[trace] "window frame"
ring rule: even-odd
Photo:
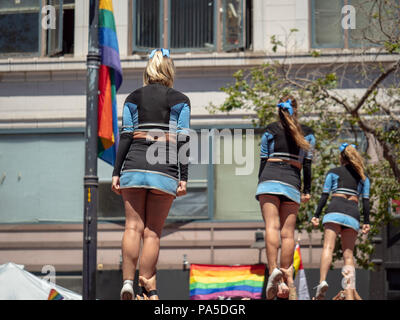
[[[33,52],[14,52],[4,53],[0,52],[0,59],[11,57],[22,58],[39,57],[43,56],[43,45],[42,38],[43,40],[43,35],[47,34],[43,32],[41,24],[42,20],[42,16],[43,16],[41,11],[43,7],[43,0],[37,0],[39,6],[38,17],[38,50]]]
[[[58,0],[59,2],[59,11],[56,23],[56,27],[59,26],[58,30],[58,37],[59,41],[58,46],[53,52],[50,52],[51,48],[52,41],[51,40],[51,35],[52,29],[48,29],[45,34],[46,34],[47,39],[46,44],[46,50],[45,55],[49,57],[52,57],[57,55],[63,52],[63,15],[64,5],[63,0]],[[50,5],[50,3],[55,0],[47,0],[47,5]]]
[[[63,55],[63,46],[64,12],[65,9],[71,9],[72,6],[75,12],[76,5],[75,0],[73,4],[64,4],[64,0],[59,0],[59,12],[56,18],[56,30],[50,29],[46,30],[42,28],[42,20],[45,15],[41,10],[47,5],[52,5],[50,0],[37,0],[39,5],[38,20],[38,50],[34,52],[22,52],[0,53],[0,59],[9,57],[22,58],[45,57],[58,57],[60,54]],[[53,31],[57,32],[57,37],[60,39],[58,47],[54,52],[50,52],[51,44],[51,38],[50,33]],[[71,31],[75,33],[75,30]]]
[[[234,50],[250,50],[247,47],[247,23],[246,19],[247,15],[247,0],[241,0],[242,12],[242,19],[243,23],[241,35],[241,43],[236,46],[226,44],[224,29],[226,23],[225,20],[225,13],[220,11],[225,7],[226,0],[212,0],[214,5],[213,30],[213,47],[195,48],[174,48],[170,47],[171,41],[171,8],[172,4],[170,0],[160,0],[160,12],[159,16],[160,22],[160,40],[159,38],[160,47],[170,48],[175,53],[181,53],[196,52],[203,53],[207,52],[211,53],[216,52],[228,52]],[[146,53],[155,48],[141,47],[136,45],[136,36],[137,26],[135,22],[137,0],[131,0],[130,3],[131,8],[129,9],[130,15],[130,25],[129,29],[132,34],[129,37],[131,42],[130,47],[131,54],[139,53],[140,54]],[[252,34],[251,36],[250,44],[252,41]]]
[[[226,34],[225,30],[226,24],[226,12],[223,12],[221,21],[222,33],[221,37],[222,45],[222,50],[225,51],[237,50],[242,48],[245,49],[246,47],[246,35],[247,31],[246,10],[246,1],[244,0],[240,0],[242,9],[241,14],[242,24],[241,37],[241,43],[238,45],[228,45],[226,41]],[[226,8],[226,4],[227,0],[222,0],[221,3],[221,8],[224,9]]]

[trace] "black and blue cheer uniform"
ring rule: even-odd
[[[139,188],[156,189],[175,196],[179,181],[187,181],[188,177],[189,137],[190,113],[190,102],[187,96],[176,90],[155,82],[136,90],[127,97],[123,109],[122,129],[113,176],[120,176],[120,188]],[[134,131],[146,132],[153,139],[139,138],[133,138]],[[167,134],[173,138],[166,141],[158,138]]]
[[[329,170],[326,177],[321,198],[314,216],[319,218],[320,214],[328,199],[330,192],[339,194],[343,194],[351,196],[362,197],[363,206],[364,224],[369,224],[369,203],[370,181],[368,177],[363,181],[352,165],[346,165]],[[334,223],[351,228],[357,231],[359,230],[360,213],[357,201],[350,200],[343,197],[334,196],[331,201],[327,209],[322,222],[324,224],[329,222]]]
[[[281,196],[285,197],[294,202],[300,203],[301,195],[301,177],[300,175],[301,169],[284,161],[278,162],[268,162],[267,159],[274,159],[291,160],[298,163],[303,169],[303,194],[309,194],[311,187],[311,164],[313,156],[313,150],[315,146],[315,139],[313,131],[310,127],[303,125],[301,126],[305,140],[309,142],[311,149],[307,151],[300,148],[288,132],[283,126],[279,120],[268,125],[261,139],[261,157],[258,187],[256,193],[257,200],[259,195],[266,194]]]

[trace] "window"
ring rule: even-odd
[[[226,51],[248,48],[251,44],[251,24],[246,24],[247,19],[251,17],[251,1],[241,0],[165,0],[133,0],[133,52],[145,52],[152,48],[167,47],[177,51],[217,51],[219,47]]]
[[[74,0],[50,0],[46,1],[38,0],[2,0],[0,3],[0,29],[2,34],[0,38],[0,56],[42,56],[47,55],[51,56],[70,53],[73,53],[74,17]],[[42,6],[49,5],[53,7],[55,11],[55,28],[46,29],[42,27],[42,22],[48,21],[45,16],[51,13],[49,11],[42,13]]]
[[[244,46],[244,23],[243,6],[241,0],[223,0],[224,7],[223,22],[223,46],[224,50],[228,50],[233,49]]]
[[[74,0],[48,0],[48,4],[53,6],[56,11],[56,29],[47,29],[47,55],[52,56],[56,56],[66,54],[73,54],[74,32]]]
[[[2,0],[0,3],[0,28],[1,32],[0,43],[0,53],[10,55],[17,53],[18,54],[33,54],[40,55],[41,28],[40,25],[41,0],[22,0],[18,1],[12,0]]]
[[[399,8],[399,0],[382,1],[352,0],[341,0],[337,1],[327,0],[311,0],[312,14],[312,48],[353,48],[377,45],[381,41],[387,38],[385,33],[392,34],[398,30]],[[347,21],[346,17],[351,13],[342,13],[342,8],[347,5],[354,6],[355,29],[348,28],[343,28],[342,24],[342,20]],[[382,17],[384,32],[382,31],[378,16]]]
[[[342,48],[344,44],[343,32],[341,24],[341,9],[343,6],[343,1],[321,0],[312,0],[312,7],[313,11],[312,20],[312,28],[313,34],[312,41],[313,47],[320,48]]]
[[[192,48],[209,48],[213,49],[215,46],[214,36],[215,26],[215,5],[214,1],[206,0],[170,0],[170,20],[169,25],[170,43],[169,47],[176,49]]]
[[[387,40],[390,35],[398,37],[400,14],[399,16],[400,5],[400,1],[396,0],[380,1],[352,0],[350,1],[356,11],[356,29],[349,29],[349,47],[354,47],[373,46],[378,44],[379,42]]]
[[[154,48],[161,47],[162,37],[163,30],[161,22],[163,20],[161,14],[163,7],[163,1],[157,0],[135,0],[134,3],[134,10],[136,13],[133,25],[134,25],[134,47],[139,50],[143,48]]]
[[[78,132],[64,133],[56,131],[52,133],[0,134],[0,166],[1,170],[0,189],[0,223],[70,222],[82,222],[84,194],[82,178],[84,174],[84,132]]]
[[[215,211],[214,220],[255,221],[262,220],[259,204],[255,197],[258,180],[258,174],[260,159],[260,144],[262,132],[257,130],[254,136],[254,143],[253,150],[247,150],[254,153],[253,157],[254,161],[248,164],[249,168],[253,166],[251,173],[244,175],[238,175],[236,170],[245,166],[244,164],[239,164],[235,161],[235,157],[225,151],[225,143],[231,144],[231,140],[225,140],[224,138],[216,139],[215,143],[217,152],[221,155],[220,164],[215,164]],[[238,152],[243,156],[246,156],[246,139],[250,138],[242,135],[242,152]],[[236,153],[239,150],[234,150],[235,146],[231,149]],[[243,133],[247,132],[243,129]]]

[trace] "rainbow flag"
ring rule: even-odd
[[[190,300],[214,300],[222,298],[231,298],[235,297],[255,299],[261,299],[261,295],[264,282],[265,264],[232,266],[222,265],[191,264],[190,271]]]
[[[99,5],[99,45],[101,56],[101,63],[99,71],[99,77],[98,124],[98,156],[109,164],[114,165],[119,141],[118,119],[117,110],[116,93],[120,87],[122,82],[122,70],[120,62],[119,50],[114,18],[113,11],[112,0],[100,0]]]
[[[302,264],[302,260],[299,243],[297,243],[295,248],[293,266],[294,264],[295,272],[295,284],[297,291],[298,300],[310,300],[310,298],[307,283],[304,269]]]
[[[63,300],[64,298],[61,294],[54,289],[50,289],[52,290],[50,292],[47,300]]]

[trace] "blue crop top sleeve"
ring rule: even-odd
[[[309,135],[305,136],[305,140],[310,144],[311,148],[307,151],[305,155],[305,159],[307,159],[312,160],[313,158],[314,151],[316,142],[315,136],[312,134],[307,134]]]
[[[129,102],[126,102],[123,107],[122,124],[121,133],[128,132],[133,132],[137,126],[138,124],[138,112],[137,105]]]
[[[363,183],[362,192],[361,194],[362,198],[369,199],[370,189],[370,181],[368,177],[366,177],[365,181]]]
[[[270,143],[273,139],[273,135],[268,132],[265,132],[262,137],[261,142],[261,150],[260,157],[263,158],[268,158],[272,150],[270,150],[270,146],[269,145]]]
[[[332,173],[328,173],[325,179],[325,181],[323,187],[323,193],[330,193],[331,189],[332,191],[333,181],[333,175]]]

